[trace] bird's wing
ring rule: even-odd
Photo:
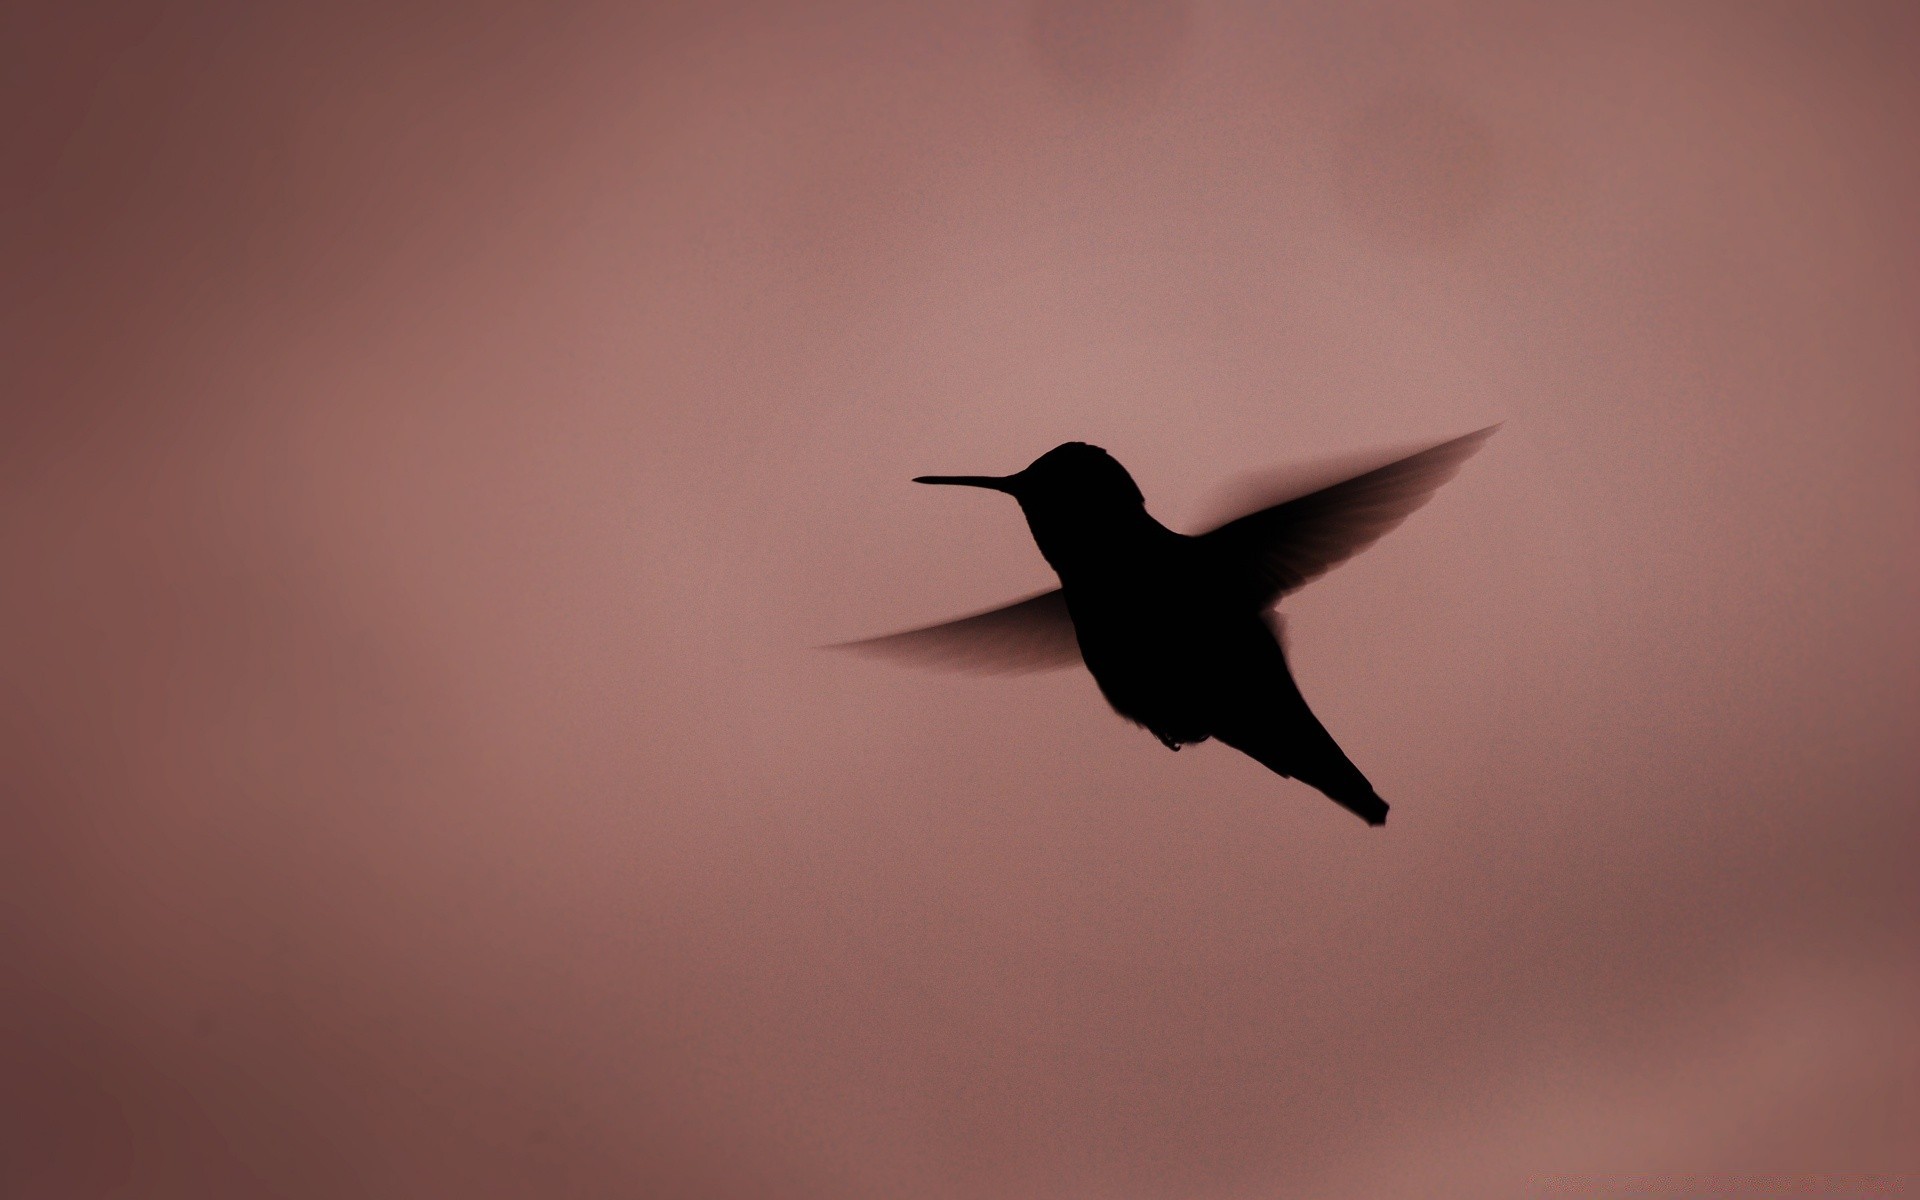
[[[829,647],[933,668],[991,674],[1019,674],[1076,666],[1081,660],[1076,635],[1061,591],[1056,588],[1008,605],[939,624]]]
[[[1253,574],[1248,584],[1266,606],[1370,546],[1427,501],[1497,429],[1496,425],[1459,437],[1311,492],[1280,499],[1286,492],[1276,484],[1264,499],[1264,506],[1199,535],[1201,541],[1219,550],[1228,562],[1248,564]]]

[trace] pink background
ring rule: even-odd
[[[10,1197],[1332,1197],[1698,1194],[1702,1180],[1843,1196],[1920,1170],[1920,729],[1920,338],[1920,25],[1910,4],[1036,3],[556,5],[547,2],[129,5],[29,2],[7,5],[0,339],[0,1192]],[[1111,448],[1177,529],[1237,472],[1457,434],[1498,419],[1507,427],[1425,511],[1287,606],[1302,688],[1395,810],[1381,832],[1217,745],[1173,755],[1108,712],[1083,672],[1006,680],[926,675],[809,648],[967,612],[1051,581],[1009,500],[909,484],[921,472],[1008,472],[1069,437]]]

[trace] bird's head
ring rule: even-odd
[[[1081,442],[1067,442],[1049,451],[1021,471],[1005,476],[918,476],[914,482],[981,487],[1004,492],[1014,496],[1025,508],[1102,507],[1144,504],[1143,495],[1126,469],[1102,448]]]
[[[1103,449],[1086,443],[1069,442],[1052,449],[1021,471],[1007,476],[922,476],[915,482],[980,487],[1011,494],[1020,504],[1041,551],[1057,569],[1064,569],[1078,548],[1134,526],[1145,513],[1143,494],[1125,468]]]

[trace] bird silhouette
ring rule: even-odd
[[[1142,493],[1127,470],[1104,449],[1081,442],[1064,443],[1008,476],[921,476],[914,482],[985,488],[1007,493],[1019,503],[1039,550],[1062,582],[1060,588],[957,620],[835,647],[953,668],[1000,672],[1048,669],[1083,661],[1112,708],[1174,750],[1214,738],[1280,774],[1308,784],[1374,826],[1383,824],[1389,808],[1308,707],[1289,671],[1277,601],[1370,545],[1422,505],[1499,427],[1494,425],[1309,491],[1270,481],[1241,498],[1252,510],[1192,537],[1170,530],[1147,512]]]

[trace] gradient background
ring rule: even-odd
[[[0,463],[0,1191],[9,1197],[1142,1197],[1647,1195],[1900,1193],[1920,1170],[1920,637],[1920,154],[1920,19],[1911,5],[1238,4],[1177,0],[852,5],[447,3],[85,5],[8,3]],[[1217,745],[1174,756],[1108,712],[1083,672],[1005,680],[921,674],[809,647],[949,617],[1051,582],[1010,501],[909,485],[918,472],[1008,472],[1069,437],[1113,449],[1169,524],[1191,529],[1215,487],[1243,470],[1454,435],[1498,419],[1507,427],[1437,500],[1377,548],[1288,602],[1298,678],[1331,729],[1396,807],[1382,832]]]

